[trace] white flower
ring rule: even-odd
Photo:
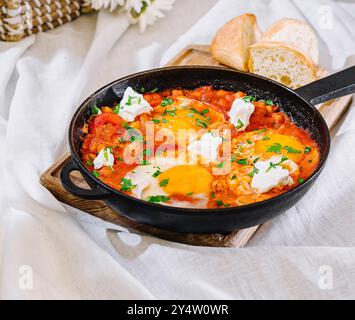
[[[144,32],[149,25],[153,25],[157,18],[161,18],[165,15],[161,12],[163,11],[167,11],[172,9],[172,6],[175,1],[176,0],[146,0],[141,12],[137,17],[132,16],[130,13],[128,13],[130,17],[133,21],[134,23],[138,22],[139,26],[141,32]]]
[[[138,15],[140,13],[143,6],[143,1],[141,0],[126,0],[126,3],[124,8],[129,12],[133,9]]]
[[[123,6],[125,2],[125,0],[91,0],[91,4],[94,9],[97,10],[104,8],[109,8],[111,12],[112,11],[114,10],[119,6]]]

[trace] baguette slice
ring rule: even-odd
[[[264,32],[260,41],[264,42],[268,41],[275,42],[281,42],[289,44],[294,46],[298,48],[302,51],[310,56],[315,64],[319,63],[318,41],[314,30],[305,22],[300,20],[288,18],[284,18],[276,22],[272,25]]]
[[[211,51],[213,58],[222,64],[234,68],[246,71],[248,70],[248,58],[249,60],[248,46],[256,42],[260,39],[261,35],[260,29],[259,29],[255,15],[251,14],[243,14],[231,20],[220,29],[215,36],[212,42]]]
[[[316,80],[317,73],[317,69],[312,60],[312,59],[295,47],[294,46],[278,42],[259,42],[249,47],[250,56],[249,63],[249,71],[277,81],[294,89]]]

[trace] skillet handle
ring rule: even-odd
[[[99,186],[91,190],[87,189],[83,189],[75,185],[72,181],[70,175],[71,171],[79,171],[79,168],[74,159],[71,156],[70,159],[64,166],[61,170],[60,175],[61,182],[66,191],[67,191],[73,195],[84,199],[97,200],[108,198],[110,196],[110,192],[105,190]]]
[[[306,85],[295,90],[300,96],[314,105],[340,97],[354,93],[355,93],[355,66],[353,66],[336,73]]]

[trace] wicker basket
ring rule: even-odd
[[[0,39],[6,41],[17,41],[28,35],[35,33],[52,29],[76,18],[82,13],[86,13],[92,11],[88,0],[82,0],[0,0]]]

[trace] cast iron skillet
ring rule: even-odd
[[[280,214],[298,202],[311,187],[324,167],[330,149],[330,139],[329,130],[323,118],[313,105],[341,96],[355,92],[355,66],[323,79],[312,83],[294,91],[276,82],[260,76],[219,67],[186,66],[156,69],[134,74],[115,81],[103,87],[86,99],[75,113],[70,124],[69,133],[69,138],[71,157],[61,171],[61,181],[66,190],[76,196],[87,199],[103,199],[108,206],[135,221],[160,228],[185,233],[223,233],[260,224]],[[309,130],[319,145],[321,154],[319,166],[312,175],[304,183],[285,193],[265,201],[238,207],[199,209],[178,208],[146,202],[122,193],[108,186],[91,174],[81,162],[80,157],[81,140],[82,136],[81,128],[89,117],[92,106],[112,106],[122,98],[124,90],[129,86],[138,91],[144,86],[146,92],[157,88],[161,90],[178,87],[192,89],[211,84],[214,88],[235,91],[240,90],[259,99],[272,99],[299,126]],[[80,171],[92,190],[85,190],[75,185],[70,178],[70,173],[75,170]]]

